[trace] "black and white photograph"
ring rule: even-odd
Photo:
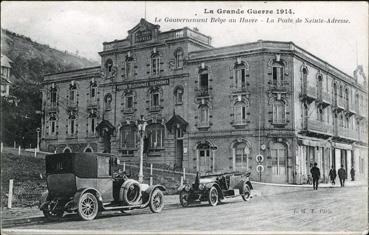
[[[1,234],[253,234],[368,234],[368,2],[360,1],[333,2],[327,1],[309,2],[175,1],[1,1]]]

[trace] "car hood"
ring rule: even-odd
[[[200,183],[204,184],[212,182],[215,182],[217,177],[208,177],[206,178],[200,178]]]

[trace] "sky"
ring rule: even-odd
[[[364,65],[364,69],[367,75],[368,67],[368,4],[364,2],[224,2],[99,2],[3,2],[1,4],[1,26],[16,33],[24,35],[40,43],[47,44],[54,48],[76,52],[83,56],[93,60],[100,61],[98,52],[102,50],[102,43],[106,41],[112,41],[116,39],[123,39],[127,37],[127,31],[135,26],[141,18],[145,18],[145,4],[146,6],[146,18],[149,22],[161,25],[160,30],[164,31],[187,26],[191,28],[196,27],[201,32],[212,37],[212,46],[218,47],[244,43],[260,40],[291,41],[350,75],[358,64]],[[223,23],[197,23],[165,22],[165,17],[172,18],[223,18],[227,21]],[[305,18],[314,19],[325,19],[334,18],[339,19],[347,19],[349,23],[330,24],[326,23],[305,23]],[[298,18],[302,19],[303,23],[266,23],[267,18],[277,20],[281,18],[287,21],[289,17],[294,21]],[[216,14],[217,9],[230,10],[244,10],[245,14]],[[273,14],[247,14],[248,9],[255,10],[273,10]],[[258,19],[258,23],[239,23],[239,17]],[[277,9],[291,9],[294,14],[276,14]],[[238,22],[234,23],[226,22],[231,18],[235,18]],[[213,10],[214,14],[204,13]],[[162,22],[155,22],[161,17]]]

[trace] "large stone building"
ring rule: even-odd
[[[211,38],[194,29],[184,28],[161,32],[159,27],[142,19],[137,26],[128,31],[127,39],[104,42],[101,53],[101,66],[54,74],[45,76],[43,94],[42,148],[48,152],[84,151],[116,153],[122,160],[139,162],[139,136],[137,130],[137,122],[142,116],[147,122],[145,137],[148,149],[144,159],[147,163],[158,163],[202,172],[240,170],[251,170],[254,179],[258,180],[256,156],[263,155],[261,180],[269,182],[303,183],[307,181],[311,165],[316,161],[321,170],[325,182],[331,165],[337,169],[343,164],[346,169],[355,168],[358,177],[365,177],[367,162],[367,100],[366,79],[360,66],[351,77],[291,42],[261,41],[218,48],[211,47]]]

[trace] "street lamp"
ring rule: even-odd
[[[40,145],[39,147],[40,139],[39,138],[41,137],[39,137],[41,129],[39,128],[36,129],[37,135],[37,152],[41,151],[40,150]]]
[[[137,120],[137,124],[140,137],[140,164],[139,173],[138,177],[139,177],[138,181],[141,183],[143,183],[143,153],[144,143],[143,138],[144,140],[145,129],[147,125],[147,123],[144,119],[142,114],[140,120]]]

